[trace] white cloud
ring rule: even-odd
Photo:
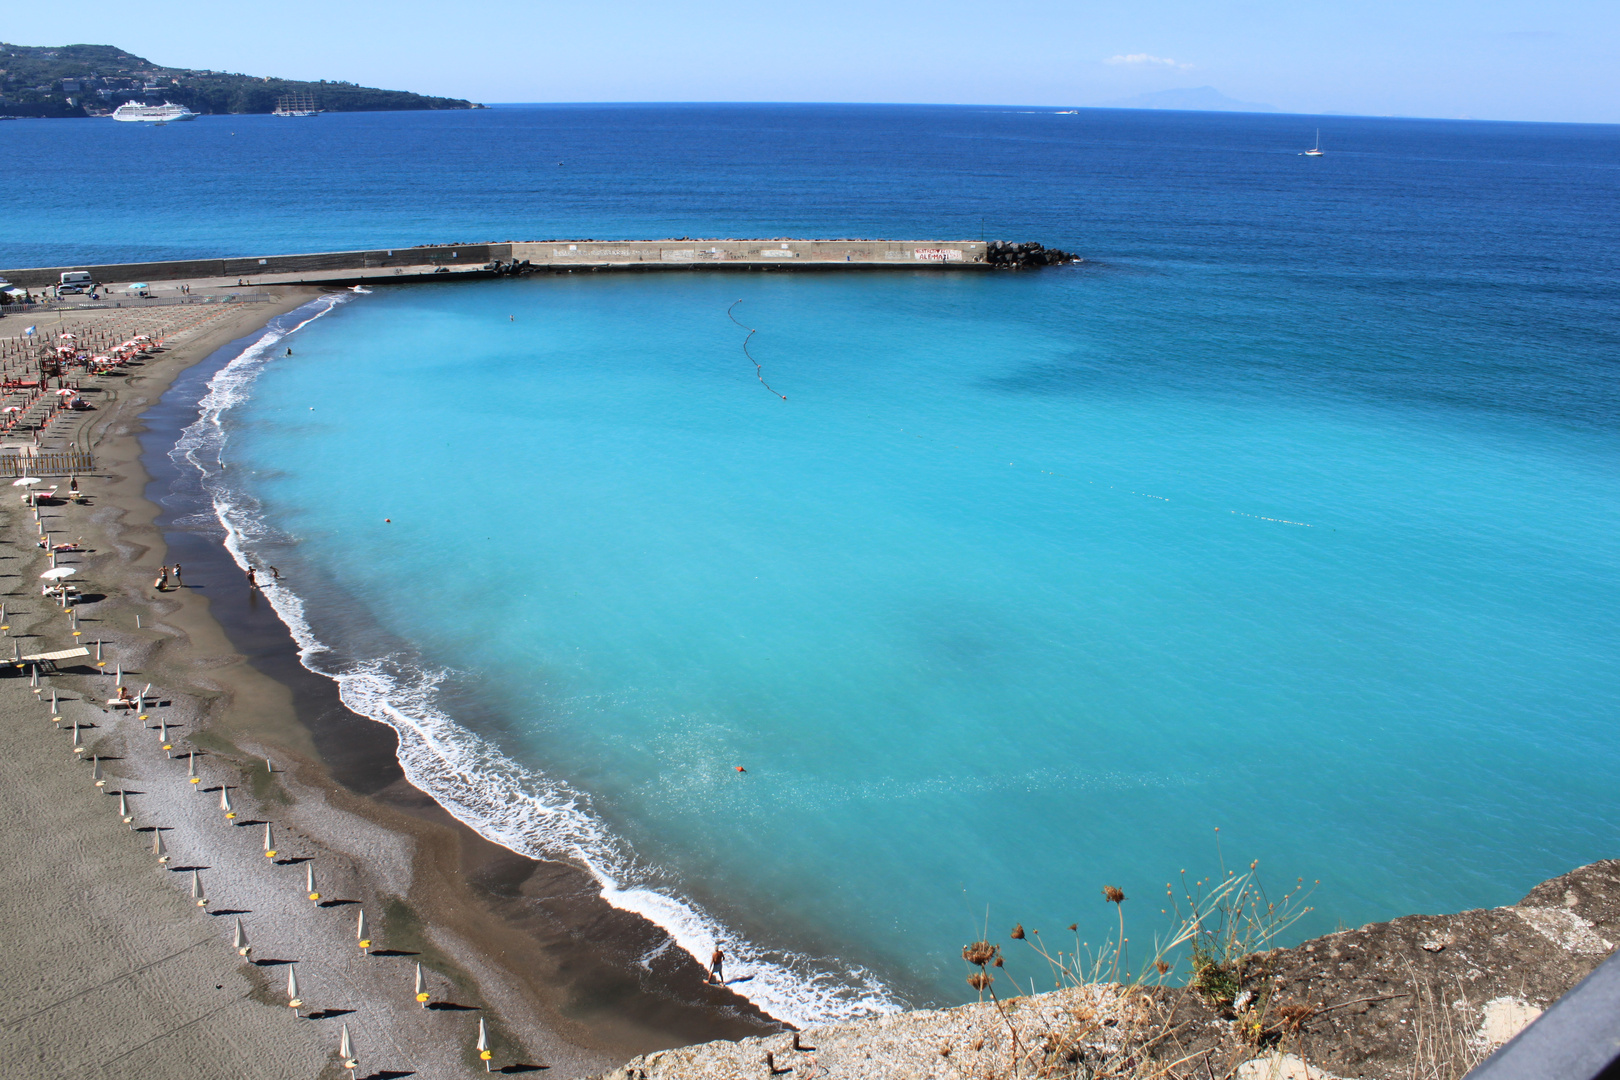
[[[1122,65],[1143,66],[1152,65],[1163,66],[1185,70],[1193,68],[1191,63],[1178,63],[1175,59],[1159,57],[1144,53],[1114,55],[1104,62],[1113,65]]]

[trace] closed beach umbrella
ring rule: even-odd
[[[161,834],[161,830],[154,828],[154,842],[152,851],[154,856],[156,856],[159,864],[163,864],[167,863],[169,856]]]
[[[235,921],[233,940],[233,946],[240,956],[246,957],[251,951],[251,947],[239,916]]]
[[[188,782],[193,786],[193,790],[199,790],[200,778],[196,773],[195,768],[195,751],[191,751],[188,755]]]
[[[479,1058],[485,1062],[486,1072],[492,1071],[491,1065],[492,1055],[489,1045],[485,1020],[480,1016],[479,1023],[479,1032],[476,1047],[479,1052]]]
[[[320,895],[316,888],[313,861],[306,864],[306,891],[309,897],[313,901],[319,901]]]
[[[427,991],[421,963],[417,962],[415,968],[415,1000],[422,1004],[425,1009],[430,997]]]
[[[130,825],[133,830],[132,818],[127,805],[127,800],[125,791],[121,789],[119,793],[119,812],[122,823]]]
[[[206,895],[203,889],[200,878],[200,870],[193,868],[192,875],[191,894],[193,899],[199,907],[205,907],[207,903]]]
[[[264,855],[268,858],[273,858],[277,853],[274,846],[272,828],[271,824],[267,822],[265,825],[264,842]]]
[[[220,809],[225,813],[227,820],[235,819],[235,814],[228,793],[228,787],[221,785]]]
[[[296,965],[289,965],[287,989],[289,1007],[293,1008],[296,1016],[303,1003],[296,974]]]
[[[82,754],[85,748],[82,743],[80,734],[79,723],[75,721],[72,734],[73,739],[72,744],[72,748],[76,754]]]
[[[368,950],[371,944],[371,940],[367,937],[367,927],[365,914],[363,908],[358,910],[357,925],[357,938],[359,947],[363,950]]]
[[[341,1060],[341,1067],[351,1071],[351,1080],[354,1072],[358,1067],[358,1061],[354,1054],[350,1034],[345,1022],[341,1030],[339,1052]]]
[[[92,777],[94,785],[98,787],[104,786],[105,781],[102,768],[99,763],[99,756],[93,757],[93,770]]]

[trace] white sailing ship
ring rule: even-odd
[[[301,92],[296,92],[281,97],[272,113],[273,116],[290,117],[309,117],[318,115],[322,111],[317,107],[312,94]]]
[[[122,104],[112,114],[112,119],[129,122],[165,123],[173,121],[187,121],[195,119],[196,114],[183,105],[178,105],[166,100],[162,105],[150,105],[133,101]]]

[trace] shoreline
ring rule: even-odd
[[[499,1051],[509,1060],[537,1058],[563,1075],[587,1075],[638,1053],[713,1038],[733,1038],[781,1029],[734,993],[708,986],[694,961],[654,974],[635,965],[667,935],[639,917],[606,904],[589,875],[570,866],[536,862],[482,838],[405,780],[391,729],[347,710],[338,699],[337,683],[302,667],[291,635],[263,597],[249,592],[227,550],[169,495],[177,471],[167,456],[181,428],[196,418],[196,401],[208,377],[264,334],[269,322],[321,295],[304,289],[256,311],[258,304],[152,360],[85,427],[96,444],[98,478],[84,478],[93,500],[88,521],[71,522],[93,554],[79,557],[91,575],[107,580],[105,601],[87,591],[81,625],[121,654],[124,671],[158,686],[173,710],[165,717],[170,724],[190,710],[200,727],[183,746],[197,746],[204,791],[250,791],[261,803],[242,817],[278,817],[326,874],[339,872],[395,953],[391,936],[437,962],[466,999],[482,1000]],[[145,754],[126,753],[135,724],[110,721],[85,692],[95,668],[75,668],[49,681],[69,699],[61,714],[97,713],[110,730],[88,748],[103,757],[109,790],[143,787],[142,768],[166,768]],[[444,1047],[420,1046],[414,1006],[384,1022],[411,1060],[442,1055]],[[157,562],[179,561],[188,567],[184,589],[157,595],[147,586]],[[226,1032],[238,1045],[252,1045],[255,1033],[285,1026],[285,1001],[279,1010],[259,1009],[248,1032]],[[19,721],[33,703],[25,680],[11,680],[0,712]],[[97,940],[124,935],[136,952],[142,930],[116,918],[94,928]],[[261,978],[268,969],[238,963],[249,997],[275,998]],[[206,864],[210,887],[226,861],[213,844],[186,865]],[[23,597],[44,556],[24,554],[19,576]],[[27,553],[28,514],[10,523],[16,550]],[[346,980],[380,977],[380,964],[348,964],[363,969]],[[48,507],[44,514],[86,518],[83,509]],[[275,777],[265,776],[261,757],[268,752],[278,764]],[[74,830],[107,832],[105,821],[83,821]],[[128,848],[115,815],[111,843]],[[61,615],[44,605],[33,623]],[[384,985],[363,996],[389,996]]]

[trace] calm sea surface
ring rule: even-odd
[[[1085,254],[1090,265],[1017,275],[593,275],[386,289],[305,310],[292,337],[255,347],[216,376],[204,418],[179,449],[201,465],[239,557],[278,566],[286,586],[273,595],[316,668],[339,677],[350,704],[403,730],[407,769],[460,815],[514,848],[592,864],[617,902],[659,919],[695,954],[727,942],[740,991],[794,1020],[967,995],[958,948],[982,923],[1107,931],[1101,885],[1121,885],[1133,938],[1159,931],[1164,882],[1216,869],[1215,827],[1230,864],[1258,859],[1272,885],[1321,879],[1301,935],[1401,914],[1513,902],[1540,879],[1617,851],[1620,784],[1620,128],[957,107],[623,107],[501,108],[474,113],[209,118],[159,129],[92,121],[7,122],[0,265],[556,237],[849,236],[1036,239]],[[777,398],[761,387],[726,309],[735,307]],[[1328,157],[1301,158],[1320,121]]]

